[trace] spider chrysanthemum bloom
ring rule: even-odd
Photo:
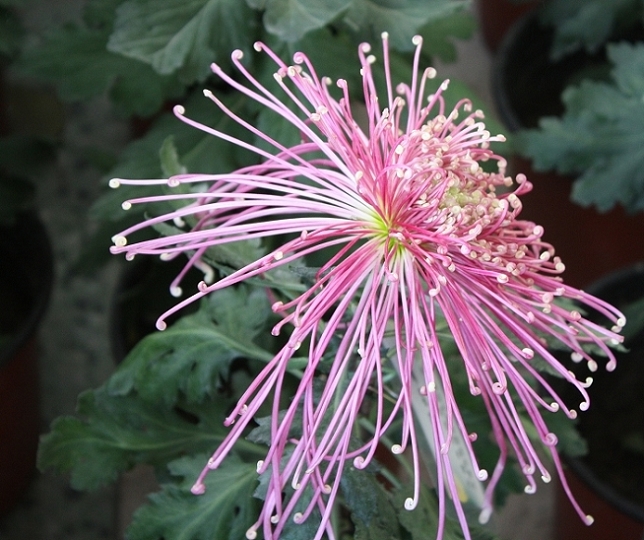
[[[482,518],[489,516],[493,492],[510,452],[517,458],[527,482],[526,491],[535,491],[537,475],[547,482],[551,477],[526,431],[519,412],[528,417],[561,474],[555,436],[546,427],[541,412],[561,410],[573,419],[577,412],[568,408],[533,364],[538,356],[580,392],[580,409],[588,408],[587,380],[579,381],[551,355],[545,341],[555,339],[595,370],[597,365],[583,347],[589,343],[605,353],[609,370],[616,364],[609,345],[618,340],[624,317],[610,305],[562,283],[563,265],[542,237],[542,227],[520,219],[520,196],[532,188],[523,175],[514,181],[505,175],[505,161],[490,150],[489,141],[503,141],[502,136],[491,136],[467,99],[448,112],[442,96],[447,81],[432,94],[426,89],[436,70],[418,71],[421,42],[417,37],[411,84],[391,85],[387,36],[383,34],[383,58],[386,93],[379,102],[372,70],[375,59],[365,43],[359,49],[364,98],[362,128],[355,119],[346,81],[335,81],[343,97],[336,99],[330,94],[331,80],[318,77],[306,56],[298,52],[289,66],[261,43],[255,45],[277,64],[275,78],[300,116],[253,78],[241,62],[242,54],[236,51],[231,57],[246,86],[213,65],[213,72],[233,88],[287,119],[301,131],[302,142],[287,149],[238,117],[210,92],[204,93],[229,116],[274,147],[273,154],[184,117],[182,106],[174,111],[186,123],[258,153],[262,163],[229,173],[180,175],[167,180],[112,180],[113,184],[210,182],[209,191],[132,200],[125,206],[152,200],[188,200],[189,204],[173,212],[147,220],[114,237],[114,253],[172,255],[185,251],[196,265],[209,247],[244,240],[270,237],[287,238],[279,248],[211,284],[202,283],[197,293],[172,311],[211,292],[298,262],[306,255],[331,247],[334,254],[317,273],[311,287],[295,299],[276,300],[272,308],[283,317],[274,334],[286,325],[291,328],[288,342],[257,376],[227,420],[232,427],[226,440],[215,452],[192,491],[204,492],[203,476],[220,464],[269,395],[273,401],[272,443],[257,471],[270,473],[263,511],[246,536],[253,539],[261,528],[266,539],[278,538],[288,520],[303,522],[314,512],[321,517],[316,539],[333,535],[329,517],[344,467],[366,468],[394,419],[403,418],[392,452],[408,452],[413,465],[415,486],[404,506],[412,510],[418,502],[420,469],[418,414],[430,420],[429,445],[435,449],[435,481],[441,507],[438,537],[442,537],[446,507],[450,497],[468,539],[467,525],[448,451],[456,434],[465,446],[475,475],[486,484]],[[461,355],[471,394],[479,396],[488,411],[501,454],[491,475],[479,467],[472,445],[476,435],[469,431],[459,411],[450,380],[454,359],[445,358],[437,330],[438,320],[445,322]],[[291,358],[300,347],[307,347],[308,364],[286,411],[280,411],[281,386]],[[129,245],[126,238],[134,231],[168,221],[183,223],[190,217],[195,224],[190,230]],[[356,446],[352,436],[367,398],[376,412],[372,437]],[[554,301],[558,297],[580,302],[606,316],[613,328],[609,331]],[[387,388],[382,371],[393,363],[398,380],[394,396]],[[331,354],[331,367],[320,377],[320,364]],[[496,161],[495,173],[484,171],[481,162]]]

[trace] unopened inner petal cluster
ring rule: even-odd
[[[246,535],[252,540],[262,531],[265,539],[279,538],[289,520],[299,523],[315,516],[321,521],[315,538],[334,537],[329,518],[345,467],[366,468],[395,419],[404,419],[392,451],[410,453],[415,479],[405,507],[412,510],[418,502],[420,487],[419,431],[414,415],[431,419],[431,447],[436,449],[436,483],[441,507],[438,537],[443,535],[447,501],[451,499],[466,536],[470,538],[448,451],[456,432],[464,442],[475,476],[486,483],[482,520],[491,512],[492,494],[510,453],[519,461],[529,493],[536,489],[536,476],[548,482],[551,477],[520,417],[526,414],[561,475],[555,437],[546,426],[541,413],[561,410],[573,419],[577,411],[568,408],[532,363],[538,356],[580,392],[579,410],[588,408],[587,380],[580,381],[549,352],[548,339],[568,347],[574,358],[598,369],[584,346],[591,344],[605,353],[609,370],[616,362],[609,346],[618,340],[624,317],[608,304],[564,284],[559,276],[565,268],[551,246],[542,240],[543,228],[520,218],[521,196],[532,188],[524,176],[506,177],[504,160],[493,153],[488,144],[504,137],[491,136],[467,99],[448,111],[443,95],[448,83],[434,86],[435,69],[419,70],[421,39],[416,38],[412,81],[394,86],[390,74],[387,35],[383,35],[384,88],[379,99],[373,69],[376,61],[366,43],[359,48],[365,120],[358,123],[346,81],[319,78],[306,55],[297,52],[289,66],[260,42],[255,47],[276,62],[275,77],[284,94],[278,97],[257,81],[243,66],[241,52],[231,55],[240,76],[233,78],[213,64],[213,72],[229,85],[292,123],[302,135],[301,143],[286,148],[239,117],[211,92],[204,92],[223,112],[275,148],[271,153],[185,117],[182,106],[174,111],[187,124],[256,152],[261,162],[232,172],[178,175],[168,180],[141,181],[114,179],[111,184],[167,183],[172,186],[208,182],[209,191],[130,200],[127,205],[157,200],[186,200],[186,206],[136,225],[114,237],[114,253],[172,256],[185,251],[189,265],[205,266],[202,259],[209,247],[250,239],[287,238],[278,248],[214,282],[203,282],[193,297],[177,305],[171,313],[205,294],[293,264],[322,249],[334,253],[317,273],[311,287],[295,298],[276,298],[272,308],[283,317],[272,333],[288,328],[288,342],[257,376],[228,418],[229,435],[213,455],[192,491],[202,494],[206,472],[219,466],[266,400],[273,400],[272,443],[257,472],[271,474],[262,514]],[[470,392],[484,401],[500,451],[497,467],[489,473],[479,467],[472,443],[476,438],[463,421],[451,383],[456,361],[465,369]],[[295,351],[304,348],[309,361],[295,394],[281,412],[282,384]],[[194,224],[170,236],[128,244],[127,237],[139,229],[169,222]],[[571,299],[603,314],[614,328],[606,330],[555,300]],[[353,437],[366,404],[376,411],[373,433],[357,445]],[[462,358],[445,357],[439,333],[445,323]],[[389,386],[384,373],[393,366],[398,381]],[[320,369],[331,354],[330,368]],[[284,101],[296,104],[297,114]],[[572,497],[576,510],[587,519]]]

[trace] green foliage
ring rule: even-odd
[[[209,473],[205,480],[206,491],[203,495],[195,496],[190,492],[190,488],[207,461],[207,455],[200,454],[181,458],[169,463],[168,468],[171,475],[180,481],[163,484],[161,492],[150,495],[148,504],[142,507],[135,513],[133,521],[126,533],[128,540],[237,540],[245,537],[245,532],[255,521],[258,510],[258,504],[253,502],[253,493],[257,484],[257,475],[254,463],[247,463],[235,457],[229,458],[217,469]]]
[[[374,43],[379,42],[381,33],[385,31],[389,33],[390,43],[396,50],[407,51],[413,49],[412,38],[419,30],[423,26],[428,23],[450,15],[465,6],[465,2],[458,0],[407,0],[403,1],[395,0],[353,0],[344,18],[344,22],[350,27],[356,30],[361,39]]]
[[[19,66],[23,71],[54,83],[62,97],[69,100],[85,100],[108,93],[115,104],[127,114],[152,115],[167,99],[177,99],[194,81],[202,81],[210,74],[209,67],[213,60],[227,67],[231,50],[240,49],[251,59],[254,55],[251,45],[257,39],[294,45],[319,30],[332,25],[337,36],[350,36],[353,58],[358,43],[363,40],[379,41],[381,31],[389,31],[392,45],[401,50],[411,50],[411,37],[419,31],[425,33],[439,56],[454,57],[453,46],[448,41],[452,36],[461,37],[469,33],[465,16],[454,17],[467,3],[463,0],[353,0],[349,3],[339,0],[312,1],[308,0],[161,0],[89,0],[84,10],[82,23],[57,29],[44,37],[41,44],[26,51]],[[319,33],[309,49],[322,51],[333,42]]]
[[[465,11],[456,11],[449,15],[432,20],[421,28],[418,33],[423,37],[424,43],[424,50],[431,58],[438,57],[443,62],[454,62],[457,58],[457,52],[452,40],[455,39],[467,39],[471,37],[476,27],[476,21],[471,12]]]
[[[633,301],[624,307],[622,310],[626,318],[627,323],[622,333],[626,344],[627,343],[639,336],[644,329],[644,297]]]
[[[620,203],[630,212],[644,211],[644,104],[641,98],[644,91],[644,44],[632,45],[624,43],[608,46],[608,55],[613,64],[612,82],[583,81],[579,86],[567,88],[563,95],[566,110],[561,118],[543,118],[538,129],[525,131],[516,136],[517,147],[521,153],[533,159],[536,170],[554,169],[563,174],[579,175],[573,187],[572,199],[583,206],[595,205],[602,212]]]
[[[554,27],[555,33],[555,38],[551,52],[553,58],[557,59],[577,50],[584,48],[589,52],[594,52],[598,50],[611,38],[617,34],[644,21],[644,2],[640,0],[551,0],[544,2],[540,10],[540,17],[543,22]]]
[[[180,95],[182,89],[175,77],[157,74],[151,67],[142,62],[109,52],[106,47],[110,31],[103,29],[98,30],[76,25],[68,25],[48,34],[40,47],[28,48],[16,64],[17,68],[25,73],[48,81],[55,84],[61,98],[70,101],[82,101],[108,93],[115,104],[127,114],[150,115],[159,109],[166,99]]]
[[[103,387],[81,394],[78,404],[78,417],[63,417],[54,422],[51,433],[45,436],[40,447],[39,465],[42,469],[53,468],[60,472],[71,472],[73,486],[79,489],[94,489],[115,479],[119,473],[138,463],[148,463],[160,467],[184,454],[212,450],[225,436],[224,420],[244,377],[231,372],[231,362],[237,358],[270,360],[273,355],[253,344],[253,339],[264,327],[269,311],[265,296],[259,288],[251,293],[242,287],[227,289],[211,296],[204,302],[200,311],[184,318],[165,332],[153,334],[144,340],[135,348]]]
[[[213,403],[197,406],[182,404],[182,408],[169,408],[156,403],[146,401],[136,394],[124,395],[113,395],[104,386],[96,390],[89,390],[79,396],[77,411],[79,417],[60,417],[52,425],[51,432],[43,437],[39,448],[38,465],[41,470],[53,469],[60,473],[71,473],[71,486],[80,490],[94,490],[116,480],[119,474],[131,468],[138,463],[146,463],[163,468],[168,461],[178,458],[187,452],[198,452],[213,449],[223,438],[223,412],[219,404]]]
[[[247,53],[256,37],[256,29],[252,10],[241,0],[128,0],[118,7],[113,31],[108,40],[108,50],[147,63],[160,75],[178,74],[184,83],[189,84],[196,80],[202,81],[208,76],[210,63],[227,59],[233,49],[240,49]]]
[[[581,436],[575,426],[575,422],[571,421],[568,417],[563,414],[544,414],[544,419],[549,429],[556,435],[558,440],[557,449],[560,453],[570,457],[577,457],[586,455],[588,452],[588,447],[586,442]]]
[[[395,492],[393,499],[394,506],[398,509],[398,518],[401,524],[410,535],[411,540],[424,540],[436,537],[438,528],[438,500],[436,494],[425,486],[421,485],[419,501],[417,507],[411,511],[404,510],[404,502],[410,492],[408,486]],[[447,518],[443,536],[444,540],[462,540],[464,536],[459,523],[455,519]],[[492,540],[496,538],[493,534],[476,526],[470,526],[471,540]]]
[[[401,538],[401,529],[396,510],[389,494],[377,480],[373,474],[365,470],[357,470],[352,467],[346,467],[342,474],[341,485],[341,490],[345,504],[351,511],[351,517],[355,527],[354,539],[359,540],[392,540]]]
[[[188,403],[197,403],[215,395],[223,380],[228,380],[231,361],[239,358],[252,359],[266,362],[273,358],[272,354],[254,344],[253,340],[265,327],[270,311],[264,290],[256,289],[249,293],[245,287],[230,288],[210,294],[202,303],[202,307],[197,313],[184,317],[167,330],[149,335],[137,345],[107,384],[108,391],[114,395],[125,395],[135,390],[146,400],[171,406],[184,395]]]
[[[164,177],[163,165],[168,156],[164,153],[164,145],[171,136],[177,162],[189,172],[222,172],[232,170],[251,163],[256,158],[249,152],[241,150],[224,141],[181,122],[170,112],[161,116],[144,136],[132,142],[123,152],[117,165],[109,171],[107,177],[132,178],[159,178]],[[124,200],[154,194],[154,188],[137,186],[123,186],[118,189],[109,191],[96,202],[91,211],[94,219],[116,221],[131,220],[133,214],[141,215],[149,209],[143,205],[136,205],[129,211],[122,210],[121,205]],[[186,97],[185,106],[188,115],[194,120],[243,140],[249,137],[248,133],[202,94],[200,90]],[[238,113],[242,112],[246,103],[245,96],[222,96],[222,101],[232,110]]]
[[[268,0],[259,2],[255,0],[247,0],[249,5],[255,8],[264,10],[263,19],[264,26],[268,32],[287,42],[297,41],[310,31],[324,27],[348,7],[346,0],[324,0],[316,2],[312,2],[305,0]]]

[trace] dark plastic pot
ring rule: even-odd
[[[492,70],[492,91],[495,104],[501,119],[512,132],[520,129],[537,127],[539,119],[545,116],[558,116],[564,111],[560,97],[563,90],[570,84],[576,81],[580,72],[587,72],[606,63],[606,56],[603,50],[594,55],[578,52],[567,56],[554,63],[549,56],[554,35],[553,30],[539,23],[537,11],[532,11],[518,19],[506,34],[495,58]]]
[[[0,334],[4,337],[0,346],[0,515],[7,513],[25,492],[36,469],[36,455],[40,430],[39,391],[36,333],[47,306],[53,280],[53,261],[49,239],[41,222],[30,213],[17,216],[15,225],[0,228]]]
[[[590,527],[583,524],[572,508],[563,493],[559,493],[556,517],[556,540],[641,540],[644,536],[644,448],[636,448],[631,445],[644,442],[644,331],[626,343],[629,352],[619,353],[617,369],[612,374],[601,369],[593,374],[594,382],[590,389],[591,408],[579,416],[578,430],[588,443],[589,453],[581,458],[566,458],[571,488],[585,512],[592,514],[596,522]],[[623,309],[626,304],[644,296],[644,262],[614,273],[594,284],[588,291]]]
[[[603,214],[592,208],[583,208],[569,199],[574,178],[551,172],[535,171],[529,159],[513,155],[509,161],[509,172],[514,175],[520,172],[525,174],[534,186],[533,191],[522,197],[523,207],[521,219],[533,221],[543,226],[545,230],[544,239],[553,244],[567,268],[564,278],[568,284],[583,287],[616,269],[644,259],[644,242],[633,242],[634,238],[644,234],[644,215],[630,216],[620,206]],[[560,97],[565,87],[578,79],[579,74],[597,70],[606,60],[603,51],[593,55],[578,53],[557,62],[551,62],[549,54],[553,33],[538,22],[536,13],[532,12],[518,21],[507,34],[497,54],[493,68],[492,91],[500,119],[512,132],[537,126],[540,117],[560,115],[564,110]]]
[[[480,29],[484,42],[490,51],[495,52],[499,47],[505,35],[515,21],[528,12],[534,9],[538,5],[539,0],[519,2],[514,2],[511,0],[477,0],[476,5],[476,11]]]

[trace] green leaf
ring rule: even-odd
[[[93,490],[115,481],[119,474],[139,463],[147,463],[161,467],[168,461],[189,452],[208,451],[221,442],[226,433],[223,424],[226,408],[231,403],[222,397],[219,401],[200,406],[182,405],[181,409],[164,407],[157,403],[146,402],[136,395],[114,396],[103,387],[94,391],[86,391],[79,396],[77,412],[80,417],[61,417],[53,422],[51,432],[43,437],[39,448],[38,465],[41,470],[54,469],[60,473],[71,472],[71,486],[80,490]]]
[[[373,474],[365,470],[357,470],[349,465],[343,472],[341,480],[341,490],[345,504],[351,513],[351,517],[356,529],[355,534],[355,540],[389,540],[398,539],[402,536],[396,514],[396,510],[383,486],[378,482]]]
[[[642,44],[634,45],[630,45],[626,43],[621,43],[608,46],[608,57],[613,65],[612,76],[616,85],[624,95],[640,99],[644,92],[644,51]]]
[[[134,348],[107,384],[108,391],[116,395],[125,395],[135,390],[146,400],[172,405],[184,394],[189,404],[214,396],[223,379],[228,378],[230,365],[237,358],[253,359],[265,362],[274,358],[272,354],[254,344],[253,339],[263,330],[270,311],[265,293],[260,289],[253,289],[250,293],[243,287],[225,289],[209,295],[197,313],[184,317],[167,330],[149,335]]]
[[[361,38],[374,43],[379,42],[381,33],[388,32],[391,45],[395,49],[406,51],[413,49],[412,38],[422,26],[432,21],[436,21],[451,14],[467,5],[467,1],[455,0],[353,0],[344,20]]]
[[[542,4],[540,11],[541,20],[555,29],[555,38],[551,52],[552,58],[557,59],[582,48],[592,53],[598,50],[609,38],[622,29],[641,24],[644,13],[644,5],[641,0],[551,0]]]
[[[241,49],[248,54],[255,35],[254,13],[242,0],[128,0],[118,8],[113,32],[109,39],[108,50],[151,64],[155,71],[163,75],[177,73],[187,84],[197,80],[203,80],[210,74],[210,63],[226,61],[233,49]]]
[[[400,509],[398,516],[401,524],[411,535],[412,540],[425,540],[436,537],[438,524],[438,501],[436,495],[425,486],[421,484],[420,497],[417,507],[411,511],[404,510],[404,501],[409,496],[410,488],[403,488],[394,494],[394,506]],[[459,523],[454,519],[447,517],[443,536],[443,540],[462,540],[464,536]],[[495,540],[495,535],[479,526],[469,526],[472,540]]]
[[[254,522],[258,513],[258,503],[252,496],[258,481],[255,463],[245,463],[231,456],[217,469],[209,472],[205,480],[206,492],[198,496],[191,494],[190,488],[208,460],[206,455],[197,456],[185,457],[169,463],[168,468],[173,476],[180,478],[180,482],[163,484],[161,492],[149,496],[149,503],[141,508],[135,513],[133,522],[126,532],[127,540],[238,540],[245,537],[245,533]]]
[[[570,457],[577,457],[586,455],[588,452],[588,447],[586,442],[576,428],[576,423],[563,414],[543,414],[543,417],[549,429],[556,435],[558,440],[557,447],[558,451]]]
[[[622,308],[622,310],[626,318],[627,323],[622,332],[624,339],[627,344],[641,334],[644,329],[644,297],[643,297],[633,301]]]
[[[174,136],[170,135],[165,139],[159,152],[162,172],[164,176],[169,177],[176,175],[183,174],[187,172],[185,167],[181,164],[177,149],[174,143]]]
[[[157,75],[147,64],[106,51],[106,47],[109,30],[92,30],[73,25],[68,25],[49,34],[40,46],[28,49],[16,64],[18,69],[26,73],[55,84],[61,98],[70,101],[82,101],[108,93],[112,101],[127,114],[149,115],[157,111],[168,98],[178,96],[183,88],[174,77]]]
[[[145,136],[132,142],[124,151],[117,166],[109,172],[108,177],[131,178],[164,178],[159,153],[166,139],[171,136],[181,164],[190,172],[216,173],[227,172],[251,163],[256,159],[253,154],[233,146],[229,143],[186,124],[177,119],[173,114],[167,113],[159,118]],[[96,202],[91,211],[93,219],[117,221],[129,219],[134,213],[141,215],[148,210],[145,205],[136,205],[128,212],[121,208],[122,202],[128,199],[161,194],[163,189],[155,186],[123,186],[115,190],[109,190]],[[250,136],[246,130],[221,111],[199,91],[195,91],[185,101],[186,115],[201,123],[246,141]],[[245,110],[247,102],[245,96],[234,96],[222,95],[220,97],[227,107],[244,117],[248,115]]]
[[[457,58],[457,52],[454,43],[454,39],[469,39],[472,35],[476,27],[476,19],[472,13],[464,11],[459,11],[440,18],[434,19],[420,29],[418,33],[423,37],[423,51],[426,52],[425,56],[431,58],[437,57],[443,62],[454,62]]]
[[[348,3],[344,0],[320,0],[313,2],[309,0],[265,0],[265,12],[263,18],[264,25],[267,31],[278,36],[282,41],[293,42],[300,39],[311,30],[315,30],[325,26],[347,8]]]
[[[573,200],[583,206],[595,205],[602,212],[620,203],[630,212],[644,211],[644,103],[641,98],[644,87],[644,44],[632,45],[625,43],[609,47],[609,56],[614,64],[612,75],[613,81],[609,83],[585,81],[579,86],[567,88],[563,95],[566,113],[560,118],[543,118],[538,129],[524,131],[517,135],[516,142],[519,151],[532,159],[536,170],[556,169],[559,173],[578,175],[572,194]]]

